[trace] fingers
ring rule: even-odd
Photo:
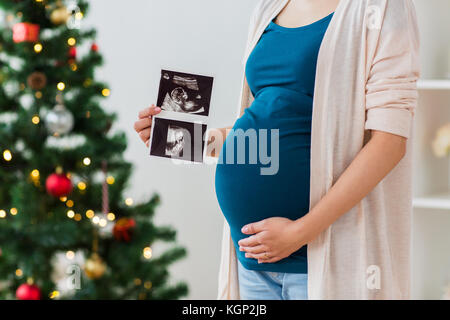
[[[258,235],[255,235],[242,239],[238,242],[239,246],[244,247],[251,247],[256,246],[261,244],[260,238]]]
[[[273,258],[265,259],[258,259],[258,263],[274,263],[281,260],[281,258],[279,257],[271,257]]]
[[[142,130],[138,133],[140,138],[143,142],[147,142],[149,140],[151,132],[150,128]]]
[[[140,111],[138,116],[139,116],[140,119],[147,118],[145,117],[150,117],[157,114],[161,112],[161,108],[152,104],[150,107],[146,108],[145,109]]]
[[[151,106],[140,111],[138,115],[139,119],[139,120],[134,123],[134,127],[135,131],[139,134],[140,139],[145,143],[148,148],[149,146],[150,139],[152,120],[152,116],[155,115],[159,114],[161,112],[161,108],[152,104]]]
[[[252,253],[248,253],[248,252],[244,254],[246,258],[250,258],[258,260],[258,263],[273,263],[281,260],[281,258],[275,255],[272,257],[270,252],[256,253],[258,254]]]
[[[269,256],[267,252],[265,252],[256,254],[250,253],[245,253],[245,257],[250,258],[252,258],[260,260],[267,260],[272,257]]]
[[[269,251],[267,247],[263,245],[256,245],[258,246],[250,247],[240,247],[239,249],[240,251],[244,251],[247,253],[257,254],[262,253]]]
[[[266,223],[265,219],[254,223],[248,224],[242,227],[241,232],[245,234],[254,234],[263,231]]]
[[[149,117],[138,120],[134,124],[134,128],[136,132],[139,132],[143,130],[144,129],[151,127],[152,121],[153,120]]]

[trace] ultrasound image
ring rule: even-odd
[[[209,112],[213,81],[212,77],[162,70],[157,105],[160,106],[164,110],[168,111],[192,114],[208,116]]]
[[[155,118],[153,127],[152,138],[150,149],[150,154],[154,156],[178,159],[194,162],[203,162],[203,153],[205,146],[204,136],[207,128],[206,124],[181,121],[171,119]]]

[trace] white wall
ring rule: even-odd
[[[426,79],[432,78],[433,79],[446,77],[450,72],[450,23],[449,19],[450,5],[450,0],[414,0],[416,8],[420,31],[421,41],[421,55],[422,77]]]
[[[156,102],[158,85],[161,68],[215,76],[211,107],[211,126],[232,125],[237,108],[242,67],[240,63],[246,39],[250,14],[256,0],[188,0],[136,0],[126,1],[91,0],[91,9],[85,23],[98,29],[98,46],[105,59],[105,65],[98,73],[98,77],[108,82],[113,90],[106,107],[119,113],[119,120],[115,127],[126,131],[128,138],[128,149],[125,157],[136,165],[128,194],[137,200],[146,199],[155,191],[161,195],[162,203],[155,218],[158,224],[169,224],[178,230],[178,241],[188,249],[188,257],[171,268],[173,278],[186,280],[190,288],[189,299],[216,299],[221,234],[223,220],[214,191],[214,166],[201,165],[191,166],[175,166],[170,160],[150,158],[144,145],[133,130],[133,124],[140,109]],[[163,250],[162,246],[154,246],[154,255]]]

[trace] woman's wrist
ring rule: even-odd
[[[312,215],[310,211],[306,215],[294,221],[294,225],[295,233],[298,237],[297,241],[304,244],[308,243],[315,239],[327,226],[322,225],[318,219],[315,219],[318,217]]]

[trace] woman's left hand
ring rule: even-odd
[[[277,217],[273,217],[253,223],[244,226],[241,231],[245,234],[252,235],[239,241],[240,251],[246,252],[245,257],[257,259],[259,263],[272,263],[280,260],[288,256],[299,249],[307,243],[307,236],[303,230],[301,219],[294,221],[287,218]]]

